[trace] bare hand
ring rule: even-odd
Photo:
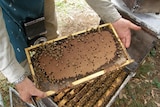
[[[16,83],[16,88],[18,91],[22,100],[25,102],[31,103],[31,98],[32,96],[36,96],[42,98],[46,97],[46,94],[35,87],[35,86],[32,81],[27,78],[26,77],[23,81],[17,84]]]
[[[130,46],[131,38],[131,32],[130,31],[131,29],[135,30],[139,30],[142,28],[138,26],[130,22],[130,21],[123,18],[120,18],[119,20],[113,23],[112,24],[116,31],[119,37],[126,48],[128,48]]]

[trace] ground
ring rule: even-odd
[[[156,45],[151,52],[147,57],[144,62],[137,71],[137,72],[136,76],[129,81],[129,82],[116,99],[112,106],[113,107],[160,107],[160,56],[160,40],[159,40]],[[54,0],[56,1],[56,5],[57,19],[59,24],[58,27],[61,36],[65,36],[79,31],[88,29],[89,28],[94,27],[98,25],[100,20],[97,14],[82,0],[76,1],[78,0]],[[11,86],[10,85],[6,80],[6,79],[1,76],[0,77],[0,90],[2,94],[4,102],[6,106],[7,107],[9,106],[9,102],[8,104],[9,99],[8,86]]]

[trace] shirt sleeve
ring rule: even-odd
[[[99,16],[104,22],[110,22],[111,23],[116,21],[121,18],[121,16],[117,10],[111,2],[110,0],[86,0],[86,1],[90,6]]]
[[[9,39],[9,38],[6,28],[5,23],[3,17],[2,9],[0,7],[0,70],[4,76],[8,79],[8,81],[12,83],[16,81],[23,75],[24,75],[25,71],[23,67],[19,64],[15,57],[14,51]]]

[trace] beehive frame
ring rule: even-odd
[[[25,49],[27,57],[27,58],[30,68],[33,79],[37,86],[37,87],[41,89],[41,85],[43,85],[45,84],[45,86],[43,86],[42,90],[45,91],[52,90],[50,91],[52,94],[66,87],[71,87],[88,81],[104,74],[107,72],[114,70],[119,69],[133,62],[133,61],[128,54],[126,50],[126,49],[122,43],[113,27],[109,22],[108,24],[104,24],[99,26],[96,28],[92,28],[87,30],[81,31],[71,35],[67,36],[63,36],[63,37],[48,41],[44,43],[39,44]],[[75,77],[71,78],[63,78],[63,80],[60,80],[62,84],[64,81],[64,84],[63,85],[58,83],[57,82],[55,86],[55,84],[51,82],[45,82],[41,80],[41,82],[37,76],[38,75],[34,68],[33,63],[34,62],[32,59],[33,55],[37,52],[34,51],[38,48],[46,47],[47,45],[54,44],[60,41],[62,42],[68,39],[77,39],[77,34],[79,37],[83,37],[80,35],[87,35],[89,34],[101,32],[102,31],[106,31],[111,33],[113,37],[115,42],[117,42],[114,44],[118,44],[116,48],[121,52],[119,57],[114,60],[111,65],[107,66],[109,68],[102,67],[102,69],[94,70],[90,73],[83,76],[78,77],[80,78]],[[48,86],[47,87],[45,90],[44,87]],[[44,78],[47,80],[48,77]],[[43,57],[46,56],[45,53]],[[120,54],[116,54],[117,56]],[[100,43],[100,41],[97,42]],[[45,59],[48,57],[44,58]],[[61,43],[60,45],[62,45]],[[59,53],[58,55],[60,55]],[[65,63],[64,61],[63,63]],[[49,74],[48,76],[50,76]],[[42,65],[41,66],[42,68]],[[54,88],[55,87],[57,88]]]

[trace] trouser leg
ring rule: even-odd
[[[55,10],[55,4],[54,0],[44,0],[44,11],[45,21],[45,25],[47,30],[47,34],[46,35],[48,40],[53,39],[58,37],[57,30],[57,25],[58,27],[57,22]]]

